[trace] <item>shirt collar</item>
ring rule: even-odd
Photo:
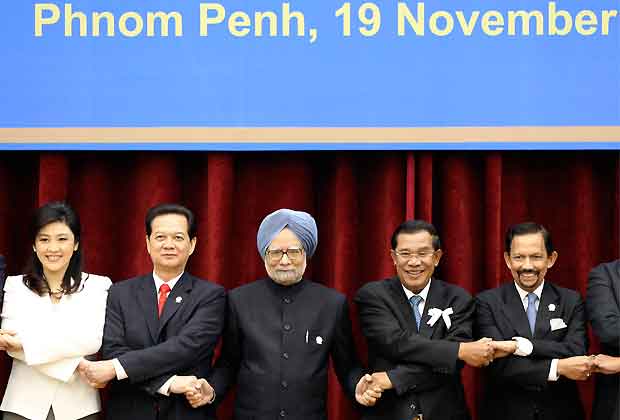
[[[520,297],[522,301],[526,300],[527,296],[529,292],[523,290],[515,281],[514,284]],[[537,296],[539,301],[540,301],[543,287],[544,285],[544,278],[543,280],[539,286],[531,293],[533,293]]]
[[[177,276],[170,280],[166,282],[164,281],[153,271],[153,277],[155,285],[156,291],[158,293],[159,293],[159,289],[162,284],[167,283],[171,290],[172,290],[178,281],[184,273],[184,271],[182,272]]]
[[[405,293],[408,300],[410,300],[412,296],[416,295],[421,297],[422,298],[424,302],[426,302],[428,293],[429,291],[432,280],[432,278],[431,278],[425,287],[417,294],[415,294],[400,283]]]

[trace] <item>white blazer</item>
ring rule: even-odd
[[[23,351],[8,353],[14,359],[7,387],[0,410],[15,413],[32,420],[45,420],[51,407],[57,420],[75,420],[100,411],[101,407],[98,390],[91,387],[80,376],[76,369],[83,356],[98,353],[102,341],[107,295],[112,282],[106,277],[82,273],[83,287],[79,292],[64,296],[54,305],[49,296],[39,296],[24,285],[22,275],[8,277],[4,286],[5,295],[1,316],[3,329],[16,331],[22,343]]]

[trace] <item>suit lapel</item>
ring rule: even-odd
[[[188,299],[188,295],[192,288],[193,284],[193,278],[184,273],[173,289],[169,294],[163,309],[162,315],[158,323],[157,337],[159,337],[166,324],[183,304],[187,304]]]
[[[157,294],[152,274],[144,276],[139,280],[140,283],[137,287],[136,291],[138,304],[141,308],[141,312],[145,318],[148,328],[150,334],[153,342],[157,342],[159,323],[157,315]]]
[[[402,286],[398,277],[393,277],[389,282],[389,289],[394,301],[398,308],[398,312],[402,314],[408,329],[412,331],[417,331],[417,328],[412,308],[406,296]]]
[[[443,307],[445,299],[444,293],[445,291],[441,284],[436,279],[432,279],[426,301],[420,325],[420,335],[429,338],[432,336],[435,330],[439,328],[439,324],[444,322],[442,318],[438,319],[433,326],[428,325],[428,321],[431,317],[427,314],[431,308],[437,308],[442,310],[447,309]]]
[[[559,305],[559,297],[554,288],[549,282],[545,281],[537,313],[534,338],[544,338],[550,331],[550,319],[560,317],[562,310]],[[549,305],[554,304],[556,308],[553,312],[549,310]]]
[[[520,297],[513,282],[507,284],[502,291],[502,298],[504,302],[504,305],[501,309],[507,319],[509,324],[514,328],[518,336],[532,339],[532,334],[524,307]]]

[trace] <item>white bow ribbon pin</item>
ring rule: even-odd
[[[429,309],[428,314],[432,317],[428,320],[427,324],[432,327],[437,322],[439,318],[443,318],[445,324],[448,330],[451,326],[450,314],[451,316],[453,313],[453,308],[449,307],[443,311],[437,308],[433,308]]]

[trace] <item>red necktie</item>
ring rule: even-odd
[[[171,289],[169,285],[165,283],[164,283],[160,286],[159,290],[158,309],[158,315],[160,318],[169,293]]]

